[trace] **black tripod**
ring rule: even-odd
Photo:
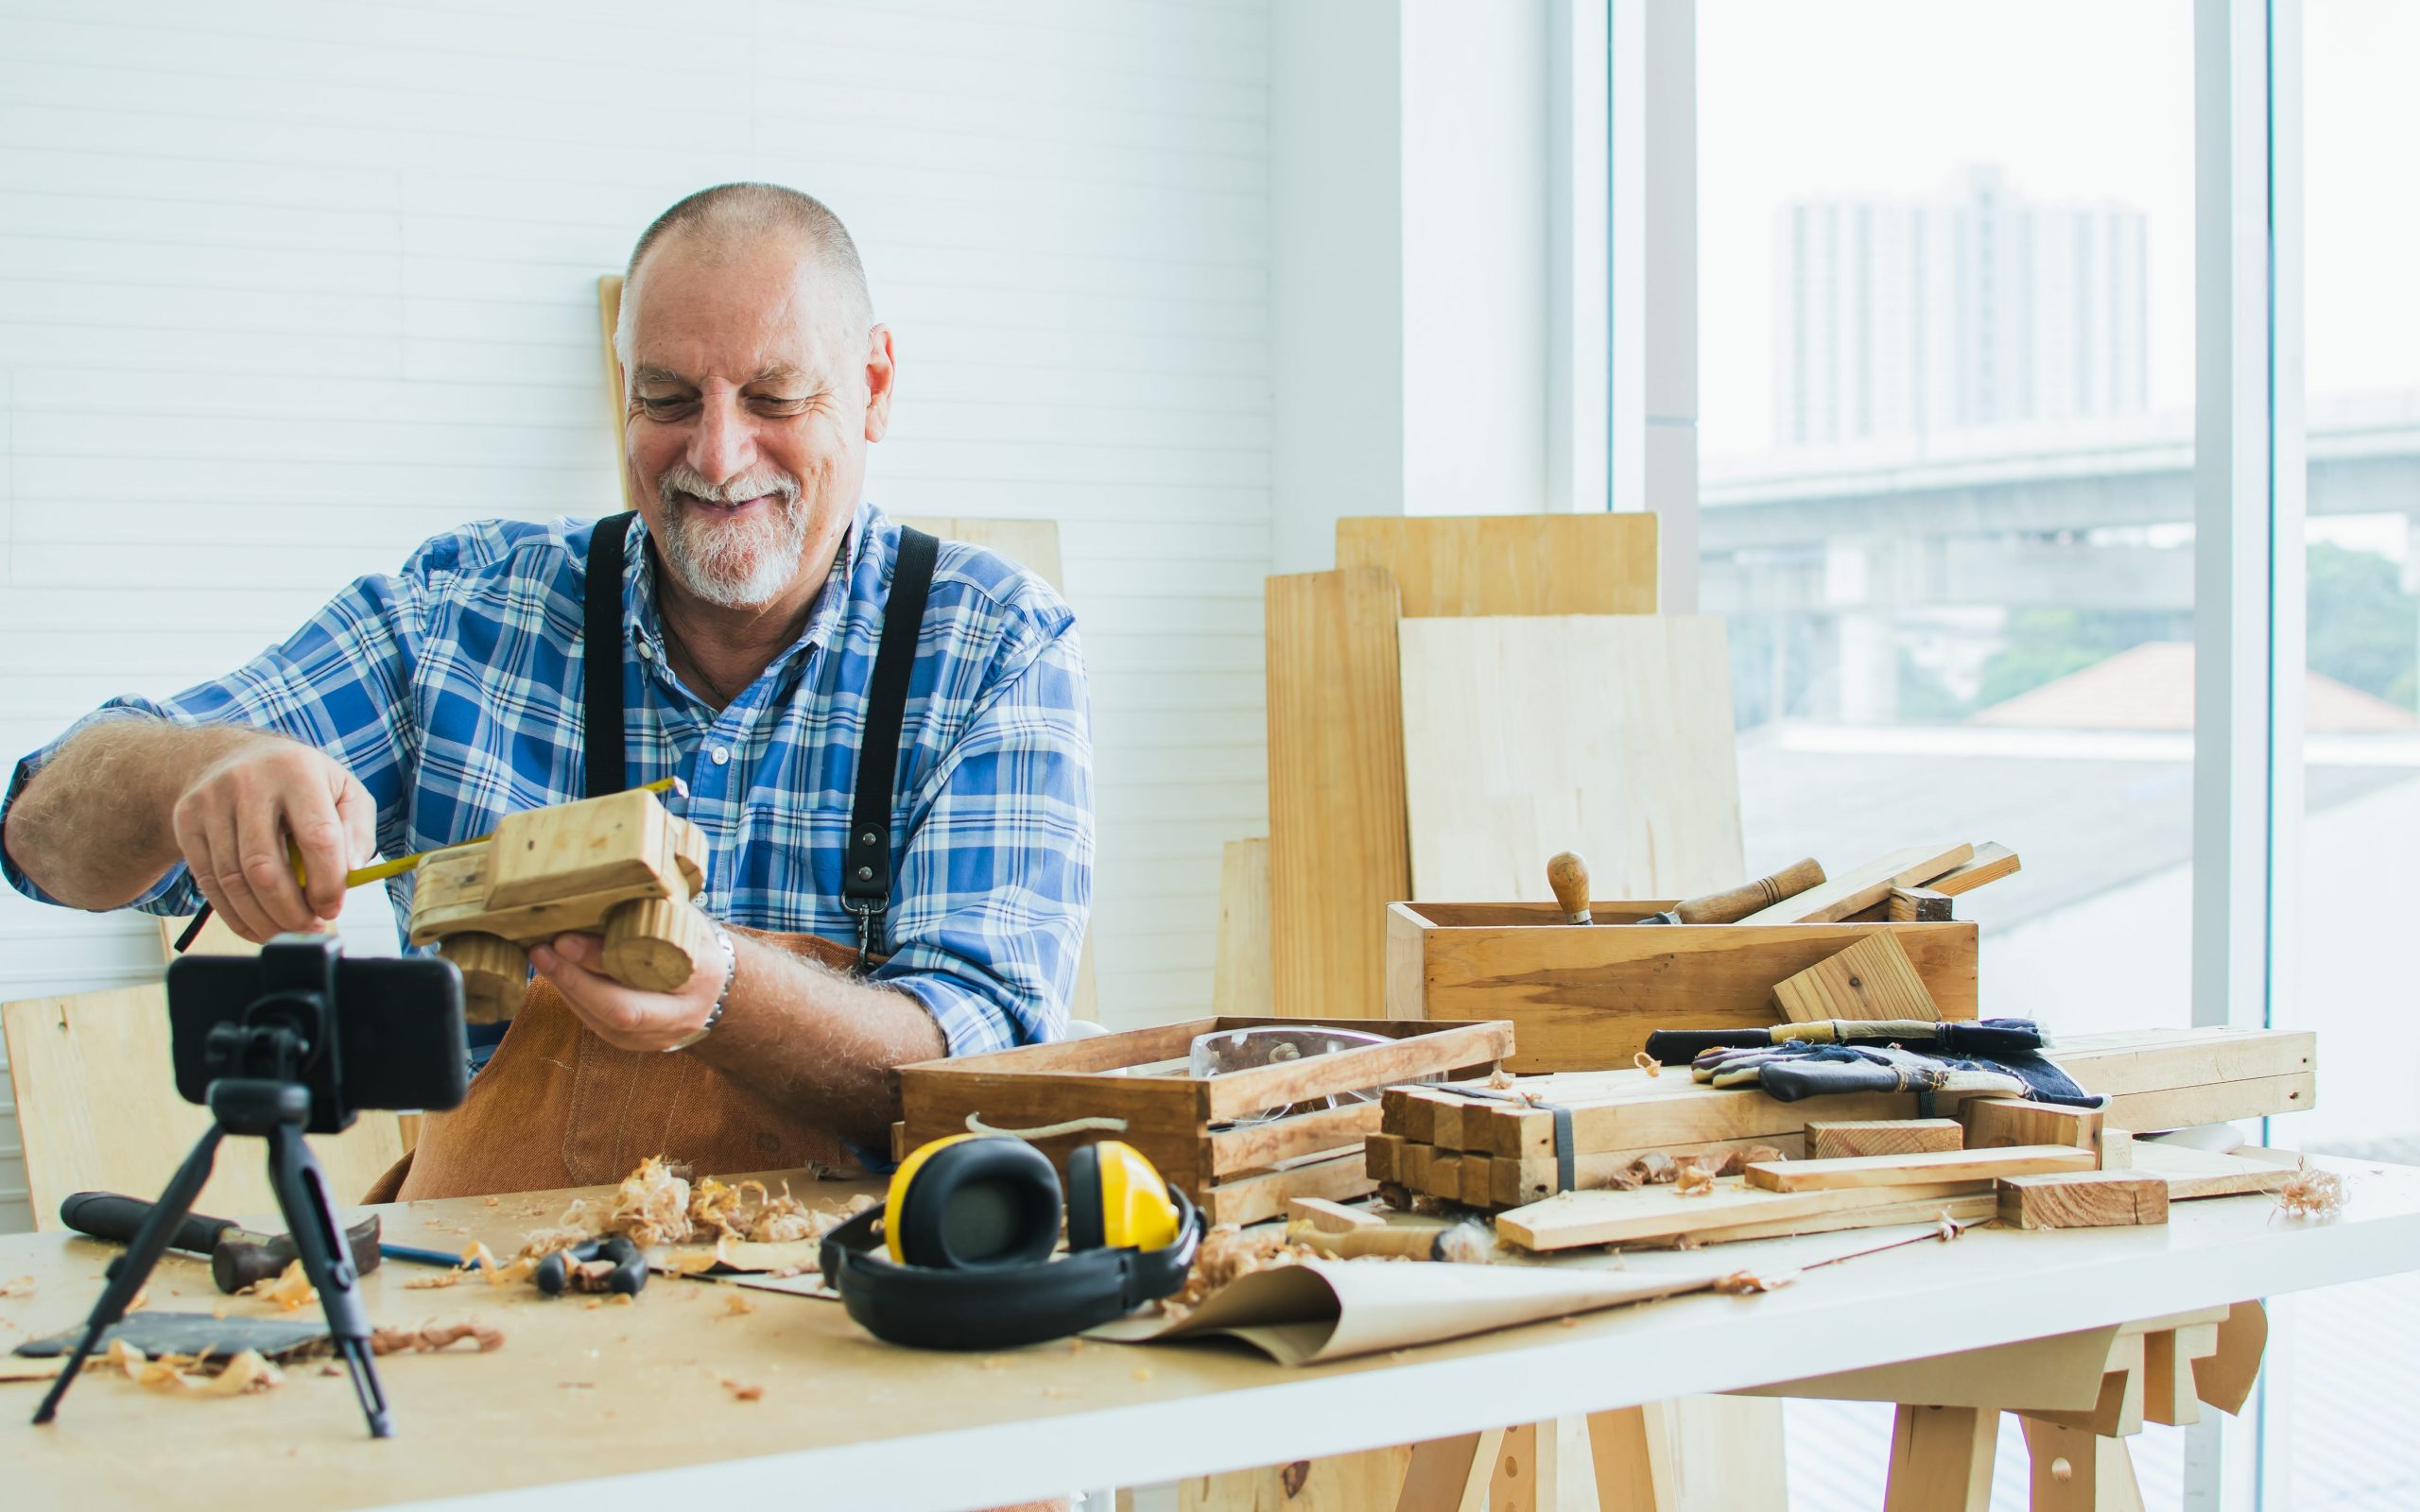
[[[215,1074],[205,1095],[215,1121],[173,1177],[124,1253],[108,1267],[109,1281],[88,1320],[87,1330],[33,1418],[34,1424],[46,1423],[108,1328],[122,1320],[129,1303],[140,1292],[211,1174],[218,1143],[226,1134],[264,1136],[271,1181],[304,1274],[318,1291],[337,1355],[347,1366],[373,1437],[392,1436],[393,1426],[369,1349],[371,1332],[353,1261],[322,1170],[303,1137],[312,1116],[312,1092],[301,1077],[313,1047],[301,1029],[314,1018],[305,1012],[255,1012],[246,1023],[221,1023],[209,1031],[208,1061]],[[261,1008],[297,1008],[299,993],[264,998]]]

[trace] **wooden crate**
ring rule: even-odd
[[[1396,902],[1388,919],[1387,1010],[1390,1019],[1506,1019],[1516,1026],[1517,1049],[1506,1065],[1522,1073],[1629,1067],[1651,1030],[1732,1028],[1781,1022],[1773,985],[1872,935],[1887,931],[1904,949],[1945,1020],[1978,1017],[1978,928],[1972,921],[1737,925],[1639,925],[1635,921],[1674,906],[1668,901],[1593,902],[1594,925],[1570,926],[1555,903]]]
[[[1504,1022],[1353,1020],[1334,1025],[1396,1040],[1208,1078],[1177,1074],[1129,1074],[1132,1069],[1183,1060],[1198,1035],[1263,1024],[1305,1028],[1305,1020],[1220,1016],[1051,1044],[908,1065],[896,1072],[906,1148],[968,1130],[970,1115],[994,1129],[1028,1130],[1082,1119],[1119,1120],[1124,1128],[1090,1127],[1034,1140],[1064,1172],[1067,1153],[1080,1144],[1113,1137],[1135,1146],[1219,1223],[1245,1224],[1281,1215],[1290,1196],[1351,1197],[1375,1189],[1363,1168],[1362,1141],[1379,1128],[1381,1108],[1374,1100],[1236,1126],[1233,1120],[1275,1107],[1435,1074],[1484,1075],[1513,1052],[1513,1026]]]

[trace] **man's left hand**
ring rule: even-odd
[[[726,982],[722,953],[717,949],[682,987],[669,992],[641,991],[619,983],[601,971],[603,946],[600,936],[591,934],[565,934],[529,950],[530,960],[584,1024],[614,1048],[634,1052],[666,1052],[703,1026]]]

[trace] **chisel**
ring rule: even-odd
[[[1676,904],[1674,908],[1638,920],[1642,924],[1720,924],[1734,922],[1824,883],[1826,874],[1813,858],[1806,858],[1770,875],[1726,890],[1700,896]]]

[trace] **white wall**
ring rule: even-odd
[[[327,6],[303,0],[130,1],[107,7],[13,5],[0,27],[0,755],[9,763],[114,691],[165,692],[234,664],[292,627],[347,576],[393,565],[416,541],[465,519],[617,508],[593,292],[648,218],[683,193],[726,178],[774,178],[826,198],[856,232],[904,364],[896,430],[875,453],[870,493],[895,512],[1055,518],[1094,675],[1102,847],[1097,924],[1102,1005],[1113,1021],[1167,1017],[1207,1005],[1219,843],[1265,831],[1260,580],[1270,564],[1269,17],[1263,0],[908,0],[854,5],[713,0],[670,9],[613,0]],[[0,1000],[133,982],[159,970],[149,921],[50,911],[0,896]],[[25,1222],[13,1146],[0,1119],[0,1229]]]

